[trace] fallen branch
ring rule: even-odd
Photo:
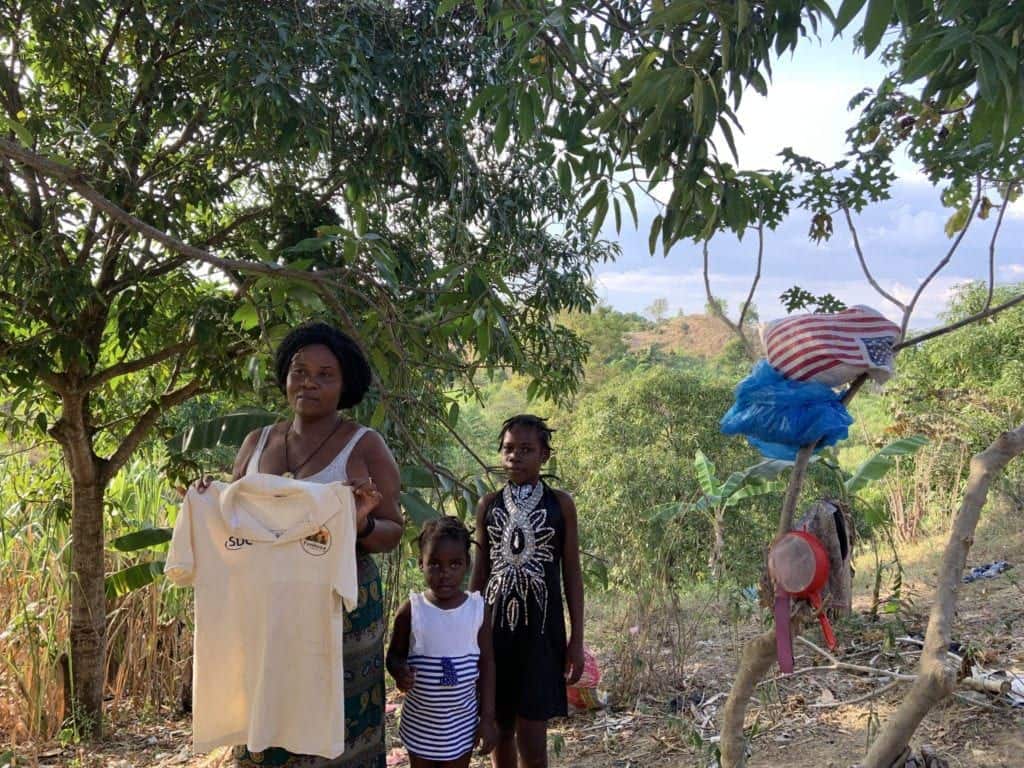
[[[812,703],[808,707],[821,709],[832,708],[836,708],[858,704],[876,697],[897,686],[901,681],[896,679],[892,679],[880,687],[872,690],[862,695],[851,699],[843,700],[839,700],[823,703]]]

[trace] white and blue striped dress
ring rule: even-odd
[[[479,676],[479,656],[478,633],[484,617],[484,600],[478,592],[471,592],[460,607],[445,610],[433,605],[420,593],[410,593],[411,617],[411,633],[408,663],[415,671],[414,685],[405,697],[400,719],[399,734],[407,750],[416,756],[431,760],[453,760],[471,751],[475,743],[478,721],[477,681]]]

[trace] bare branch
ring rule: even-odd
[[[941,336],[983,319],[995,315],[1024,301],[1024,293],[995,306],[943,327],[900,342],[892,348],[896,351]]]
[[[966,223],[954,240],[946,254],[937,264],[920,285],[906,306],[901,324],[901,338],[905,337],[909,323],[917,302],[925,289],[938,274],[946,267],[965,236],[974,218],[981,199],[981,180],[978,179],[976,191]]]
[[[988,289],[984,311],[990,308],[993,299],[995,284],[995,252],[996,242],[1001,229],[1002,224],[1005,214],[1010,202],[1007,197],[1000,207],[1000,209],[989,245],[989,270]]]
[[[758,248],[755,274],[748,294],[746,300],[742,306],[738,321],[738,327],[743,328],[746,317],[753,300],[761,275],[763,259],[764,243],[764,223],[760,221],[757,227],[758,239]]]
[[[129,374],[147,368],[188,350],[194,347],[194,342],[186,341],[171,346],[146,356],[133,360],[119,363],[97,372],[84,381],[81,386],[84,391],[89,391],[97,388],[117,377]]]
[[[406,438],[407,444],[414,454],[419,460],[423,466],[430,470],[434,475],[443,475],[449,478],[453,484],[470,493],[475,493],[475,489],[471,488],[449,471],[437,465],[428,459],[418,446],[420,441],[415,440],[410,433],[402,420],[397,419],[393,421]],[[443,422],[444,418],[439,420]]]
[[[706,239],[703,243],[703,277],[709,311],[729,328],[741,341],[748,356],[752,360],[756,360],[757,356],[755,349],[740,325],[733,323],[724,312],[713,295],[710,284],[708,242]],[[751,291],[741,313],[741,321],[749,306],[755,288],[760,276],[761,250],[759,246],[758,261],[758,268]]]
[[[841,207],[845,216],[853,241],[854,247],[858,257],[862,270],[872,287],[884,298],[905,312],[907,307],[891,294],[884,290],[874,277],[871,272],[868,266],[861,246],[859,240],[858,234],[853,222],[848,206],[844,204]]]
[[[109,56],[119,36],[122,24],[133,3],[127,1],[122,3],[121,7],[118,11],[108,39],[101,53],[97,69],[97,71],[102,70],[106,65]]]
[[[23,104],[19,88],[18,79],[2,60],[0,60],[0,91],[3,95],[4,105],[9,117],[16,119],[18,114],[23,110]]]

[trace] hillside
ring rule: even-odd
[[[631,352],[640,352],[652,347],[659,351],[709,359],[719,356],[728,344],[736,338],[732,331],[718,319],[704,314],[694,314],[674,317],[662,321],[649,329],[625,333],[625,339]],[[751,335],[756,339],[756,331]]]

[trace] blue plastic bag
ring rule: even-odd
[[[800,446],[817,442],[819,450],[846,438],[853,420],[841,400],[841,396],[828,386],[816,382],[796,381],[784,378],[765,360],[760,360],[755,366],[750,375],[736,387],[734,404],[720,421],[721,432],[728,435],[741,434],[766,457],[772,459],[793,460]]]

